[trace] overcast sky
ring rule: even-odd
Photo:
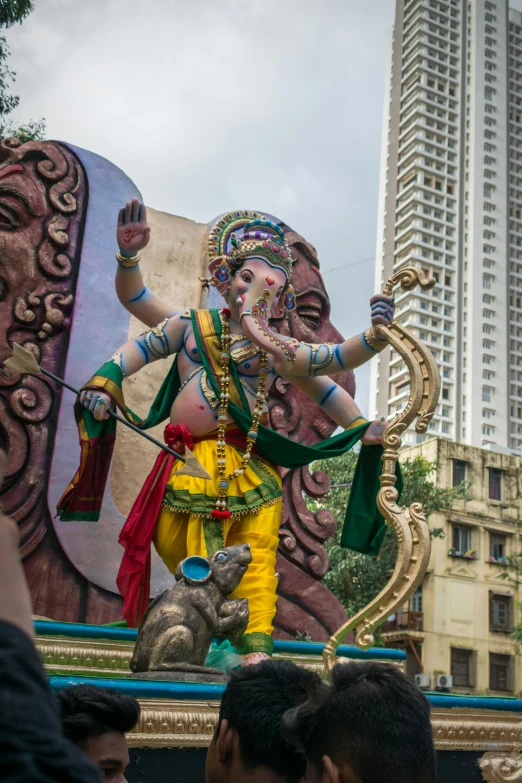
[[[387,32],[393,23],[394,0],[148,0],[36,0],[36,11],[21,25],[6,32],[12,52],[10,64],[17,73],[16,91],[22,96],[15,120],[46,118],[48,138],[67,141],[98,153],[121,167],[140,189],[147,204],[164,211],[205,222],[225,210],[240,208],[262,209],[284,219],[317,247],[333,308],[332,320],[345,336],[363,330],[369,323],[368,301],[373,292],[377,205]],[[359,406],[367,414],[369,373],[367,368],[357,371]],[[353,269],[332,270],[355,263]]]

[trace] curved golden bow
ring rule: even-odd
[[[392,323],[389,327],[379,326],[375,328],[378,336],[386,340],[404,359],[410,375],[410,397],[403,411],[395,416],[383,436],[384,451],[377,504],[387,524],[394,528],[398,544],[398,555],[393,575],[381,593],[333,634],[323,652],[323,660],[326,671],[330,671],[335,664],[337,649],[350,631],[356,629],[356,645],[365,650],[374,644],[373,630],[405,603],[423,579],[428,566],[431,545],[428,525],[421,503],[414,503],[406,510],[397,505],[398,492],[395,487],[398,456],[402,433],[416,420],[415,430],[419,433],[426,432],[437,405],[440,392],[440,376],[433,357],[427,346],[409,331],[398,323]],[[425,276],[424,272],[416,267],[405,267],[390,277],[383,292],[388,296],[399,283],[403,290],[411,290],[418,285],[424,290],[432,288],[437,280]]]

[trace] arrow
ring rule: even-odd
[[[189,449],[185,446],[185,456],[181,455],[142,430],[114,411],[107,409],[109,415],[134,431],[170,455],[185,463],[184,467],[176,471],[176,475],[186,475],[206,479],[212,478]],[[79,397],[82,392],[45,369],[39,366],[33,354],[14,341],[12,356],[4,361],[4,366],[16,373],[36,375],[41,373],[72,392]]]

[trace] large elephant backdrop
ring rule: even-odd
[[[21,142],[9,138],[0,143],[0,361],[6,358],[13,340],[27,347],[44,367],[78,387],[139,327],[118,302],[114,289],[115,218],[122,203],[141,194],[125,174],[109,161],[72,145],[55,142]],[[117,542],[118,532],[154,458],[154,452],[143,448],[137,435],[121,433],[99,523],[62,523],[54,518],[56,502],[78,466],[79,448],[73,412],[74,397],[44,377],[14,375],[5,370],[0,375],[0,424],[8,445],[8,470],[0,498],[3,510],[17,521],[20,533],[20,548],[37,615],[63,621],[103,623],[120,619],[121,601],[114,582],[122,551]],[[343,607],[320,582],[329,567],[323,544],[335,531],[334,517],[326,511],[310,512],[303,496],[324,497],[330,485],[325,474],[304,468],[284,472],[284,498],[278,557],[279,589],[275,638],[294,638],[297,632],[308,632],[315,641],[324,640],[347,619]],[[205,273],[204,242],[207,226],[150,209],[152,241],[144,256],[144,273],[148,286],[170,296],[177,307],[199,307],[200,301],[199,276]],[[280,220],[292,249],[297,308],[276,324],[279,331],[306,342],[339,342],[342,338],[330,321],[330,305],[314,247]],[[331,435],[336,426],[312,401],[280,377],[271,389],[269,404],[272,427],[291,438],[310,445]],[[127,381],[132,406],[148,401],[166,368],[164,362]],[[170,578],[158,557],[153,560],[153,593],[169,583]],[[352,372],[336,378],[353,395],[356,389]]]

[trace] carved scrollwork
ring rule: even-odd
[[[402,290],[413,290],[417,285],[423,290],[430,290],[435,284],[437,280],[433,277],[428,277],[421,268],[413,266],[405,266],[393,274],[388,280],[385,286],[384,293],[387,295],[391,295],[395,287],[400,284]]]
[[[376,330],[380,338],[386,339],[403,359],[409,371],[410,383],[410,395],[405,408],[392,419],[383,437],[384,452],[382,458],[381,486],[377,499],[377,505],[387,524],[393,527],[398,545],[397,559],[392,577],[377,597],[336,631],[330,639],[323,653],[324,666],[328,672],[335,663],[337,649],[350,630],[355,629],[357,645],[365,649],[374,643],[373,630],[408,599],[423,579],[428,565],[430,550],[430,536],[426,518],[420,503],[413,503],[407,511],[397,506],[396,469],[402,434],[417,419],[417,431],[425,431],[436,407],[440,390],[440,379],[437,367],[427,347],[414,335],[399,325],[393,323],[390,327],[379,326]],[[435,278],[427,278],[422,271],[414,267],[405,267],[390,278],[384,290],[389,296],[398,283],[407,291],[419,285],[424,289],[433,287]]]
[[[290,629],[311,630],[314,640],[324,641],[346,616],[343,606],[319,581],[328,569],[328,558],[323,544],[335,531],[335,517],[324,508],[313,512],[307,506],[304,495],[316,498],[326,495],[329,489],[329,479],[322,470],[311,474],[308,467],[292,470],[282,470],[284,501],[279,538],[278,570],[281,574],[276,622],[276,636],[280,630],[287,639]],[[326,342],[337,343],[342,341],[342,337],[329,320],[330,304],[319,270],[319,261],[315,250],[302,236],[282,225],[290,245],[293,264],[292,280],[296,293],[297,308],[287,318],[276,321],[276,327],[280,333],[308,343]],[[335,425],[317,405],[285,379],[278,377],[271,388],[269,398],[270,418],[272,427],[286,436],[303,443],[312,444],[330,436],[335,429]],[[337,381],[354,396],[355,388],[353,373],[349,372],[335,377]]]
[[[522,781],[522,751],[503,752],[486,752],[479,763],[479,768],[486,783],[504,783],[513,781]]]
[[[10,343],[14,340],[33,352],[38,361],[59,375],[65,366],[69,317],[74,300],[87,195],[85,177],[75,157],[65,146],[47,142],[31,142],[24,144],[9,138],[0,142],[0,168],[12,166],[23,173],[16,185],[32,208],[30,212],[30,230],[2,233],[2,255],[0,259],[0,275],[5,289],[0,311],[0,360],[8,355]],[[0,369],[0,426],[7,434],[9,453],[6,478],[0,494],[2,509],[18,522],[22,558],[31,553],[44,537],[49,516],[46,494],[51,451],[54,439],[60,393],[53,383],[31,376],[18,376]]]

